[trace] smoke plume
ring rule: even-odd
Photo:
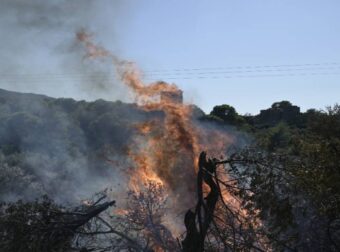
[[[86,0],[82,1],[52,0],[47,1],[41,0],[26,1],[22,0],[2,0],[0,4],[0,35],[2,39],[0,51],[0,66],[2,77],[0,87],[14,91],[40,93],[55,97],[71,97],[77,99],[95,100],[100,98],[108,100],[119,100],[128,101],[125,88],[117,82],[111,70],[107,68],[107,64],[98,64],[94,65],[89,62],[82,61],[82,54],[75,42],[74,33],[83,27],[94,30],[99,34],[103,34],[107,23],[113,22],[115,17],[121,10],[121,1],[102,1]],[[111,25],[110,36],[114,36],[114,25]],[[102,16],[105,10],[110,10],[110,15]],[[116,36],[114,48],[119,40]]]

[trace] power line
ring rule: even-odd
[[[204,79],[220,79],[251,78],[255,78],[278,77],[283,77],[306,76],[312,76],[335,75],[340,75],[340,71],[338,72],[305,72],[293,73],[271,74],[261,74],[249,75],[245,74],[231,75],[199,76],[194,76],[172,77],[161,77],[162,80],[181,80]],[[106,78],[104,79],[96,77],[92,78],[71,78],[61,77],[63,78],[57,77],[59,78],[35,79],[26,78],[24,79],[7,79],[0,80],[0,82],[9,84],[12,83],[16,83],[21,82],[37,84],[41,82],[45,81],[48,85],[53,83],[47,83],[50,81],[66,82],[75,81],[79,82],[84,81],[97,81],[110,82],[116,80],[113,78]],[[155,81],[160,79],[143,78],[148,81]]]
[[[277,65],[251,66],[221,67],[217,68],[180,68],[161,72],[157,70],[142,72],[142,78],[145,80],[157,80],[161,79],[166,80],[177,80],[200,79],[219,79],[242,78],[278,77],[301,76],[330,75],[336,75],[340,74],[340,63],[334,62],[332,63],[295,64]],[[104,72],[97,71],[90,73],[87,72],[83,73],[79,72],[59,73],[6,73],[0,74],[0,81],[10,83],[27,82],[48,82],[57,81],[61,82],[66,81],[95,81],[110,82],[115,80],[115,74],[112,72]]]
[[[151,72],[163,72],[176,71],[174,72],[181,71],[192,71],[211,70],[215,70],[236,69],[242,69],[263,68],[274,68],[287,67],[285,68],[294,67],[301,67],[322,66],[340,66],[340,62],[326,62],[324,63],[313,63],[295,64],[291,64],[271,65],[257,65],[239,66],[219,67],[207,67],[201,68],[203,67],[191,68],[186,68],[166,69],[155,69],[147,70],[143,71],[146,73]]]
[[[319,63],[297,64],[292,64],[270,65],[239,66],[221,67],[212,67],[190,68],[163,69],[146,70],[141,72],[147,75],[152,74],[152,75],[169,73],[180,74],[177,72],[195,72],[191,74],[197,74],[196,71],[201,71],[205,73],[214,73],[221,72],[225,73],[225,70],[230,69],[248,69],[246,70],[240,70],[236,72],[243,71],[287,71],[294,70],[298,67],[305,67],[304,69],[314,70],[315,69],[331,69],[340,67],[340,62],[330,62],[328,63]],[[28,73],[0,73],[0,77],[3,76],[32,76],[30,75],[39,76],[62,76],[66,75],[79,76],[93,75],[93,73],[87,74],[85,70],[75,69],[76,72],[51,73],[34,74]],[[109,74],[113,74],[113,71],[98,72],[97,75]],[[212,72],[206,72],[212,70],[216,70]],[[264,68],[263,70],[260,68]],[[254,70],[247,70],[252,69]]]
[[[327,67],[299,68],[281,69],[283,68],[271,69],[258,69],[248,70],[226,71],[221,71],[199,72],[177,73],[157,74],[145,74],[146,77],[160,76],[165,77],[170,77],[184,75],[194,75],[198,76],[202,75],[221,74],[226,74],[255,73],[259,73],[270,72],[268,73],[282,72],[311,71],[311,70],[315,71],[326,70],[340,70],[340,66],[336,67]],[[62,73],[54,73],[32,74],[4,74],[0,75],[0,78],[10,79],[13,78],[17,79],[18,77],[25,78],[42,79],[61,78],[65,78],[67,77],[84,79],[85,78],[114,78],[115,74],[109,73],[104,72],[102,73],[86,73],[82,74],[76,73],[78,74]]]
[[[328,75],[340,75],[340,72],[323,72],[317,73],[313,72],[309,73],[308,72],[304,73],[293,73],[277,74],[273,74],[253,75],[231,75],[225,76],[227,75],[215,76],[206,76],[186,77],[181,78],[177,77],[172,77],[167,78],[165,77],[161,79],[165,80],[183,80],[202,79],[226,79],[245,78],[256,78],[275,77],[285,77],[304,76],[316,76],[321,75],[319,76]],[[154,79],[146,79],[149,80],[156,80]]]
[[[202,72],[204,71],[198,72],[182,72],[168,73],[160,74],[162,73],[156,74],[148,74],[145,76],[151,76],[149,77],[158,76],[168,76],[195,75],[200,75],[215,74],[219,74],[240,73],[252,73],[273,72],[287,72],[302,71],[306,71],[317,70],[315,71],[324,70],[340,70],[340,66],[336,67],[329,67],[309,68],[300,68],[280,69],[260,69],[248,70],[228,71],[218,71]]]

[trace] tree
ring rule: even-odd
[[[125,228],[129,233],[133,235],[146,250],[163,251],[178,251],[179,249],[177,242],[168,229],[162,223],[162,219],[165,214],[166,208],[165,209],[167,199],[164,187],[159,183],[148,181],[145,186],[141,191],[129,191],[128,196],[128,200],[126,212],[122,219],[125,223],[126,227]]]
[[[272,152],[277,151],[281,149],[287,150],[288,145],[290,141],[291,135],[291,131],[287,124],[283,122],[280,122],[279,124],[264,131],[257,134],[258,139],[259,147],[265,148],[267,150]]]
[[[231,106],[226,104],[222,104],[224,105],[215,106],[212,111],[211,110],[210,116],[214,116],[223,120],[223,121],[232,125],[239,125],[245,122],[244,119],[240,116],[239,116],[234,107]]]
[[[271,108],[276,109],[283,109],[288,108],[292,106],[292,103],[288,101],[283,101],[279,102],[276,102],[272,104]]]
[[[339,206],[338,200],[340,191],[338,186],[339,176],[332,168],[334,160],[328,156],[329,150],[314,151],[319,145],[312,144],[302,151],[298,156],[285,153],[267,153],[263,151],[259,152],[258,148],[245,150],[238,154],[242,160],[249,160],[241,166],[231,166],[231,174],[236,174],[239,186],[239,195],[248,210],[256,213],[259,218],[266,223],[266,230],[267,236],[276,250],[287,249],[291,251],[337,251],[340,243]]]
[[[194,213],[190,210],[186,213],[184,221],[186,227],[187,233],[185,238],[182,243],[183,249],[184,252],[196,252],[204,251],[204,244],[205,238],[208,232],[209,227],[214,217],[214,213],[217,201],[220,193],[217,186],[216,182],[213,177],[216,171],[216,166],[213,160],[206,160],[206,152],[201,152],[199,159],[199,169],[197,177],[197,195],[198,199]],[[210,190],[207,196],[203,199],[203,182],[209,186]],[[196,220],[198,223],[198,229],[196,224]]]
[[[68,209],[56,204],[45,195],[42,199],[31,202],[27,202],[19,201],[15,203],[2,203],[0,206],[0,247],[1,251],[15,252],[38,251],[61,251],[80,250],[85,251],[83,245],[86,243],[78,243],[79,236],[86,235],[86,230],[92,227],[91,220],[96,218],[100,218],[99,215],[110,207],[114,205],[115,201],[109,201],[102,203],[104,196],[100,197],[97,201],[89,205],[83,205],[73,209]],[[93,236],[96,233],[92,232]]]
[[[254,161],[242,159],[235,156],[225,160],[219,160],[215,158],[207,159],[205,152],[201,152],[199,159],[199,170],[197,176],[197,202],[194,211],[188,210],[185,216],[184,222],[187,230],[186,235],[182,243],[183,252],[210,251],[263,251],[268,248],[267,241],[265,235],[262,231],[262,227],[257,224],[255,211],[244,204],[235,204],[235,200],[239,201],[238,197],[240,190],[245,189],[240,185],[234,184],[237,180],[222,175],[228,172],[220,165],[227,164],[233,167],[238,164],[247,163],[251,163]],[[209,187],[207,195],[204,195],[204,184]]]

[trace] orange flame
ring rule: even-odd
[[[157,82],[149,84],[144,84],[141,79],[141,72],[133,63],[120,60],[105,49],[92,42],[90,35],[82,31],[77,34],[77,39],[82,42],[87,50],[86,58],[99,58],[103,57],[111,59],[117,73],[123,83],[129,87],[140,108],[145,111],[159,111],[163,116],[158,120],[147,121],[134,126],[138,133],[138,136],[128,149],[127,154],[134,164],[134,168],[129,172],[130,178],[129,188],[138,192],[142,186],[148,181],[154,181],[166,187],[173,202],[181,201],[176,205],[182,209],[177,208],[177,212],[183,212],[194,205],[196,186],[196,175],[199,152],[204,150],[216,156],[235,140],[224,132],[216,130],[204,130],[194,123],[192,118],[193,106],[187,105],[181,102],[182,91],[174,84],[169,84],[165,82]],[[224,200],[234,208],[242,211],[245,216],[246,212],[242,210],[239,202],[224,189],[223,194]]]

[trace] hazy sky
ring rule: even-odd
[[[73,97],[77,99],[121,99],[127,101],[126,89],[112,79],[110,67],[106,62],[91,63],[82,58],[83,53],[74,40],[74,33],[83,27],[93,33],[95,40],[122,58],[136,62],[151,80],[160,79],[175,83],[184,90],[185,99],[198,105],[208,113],[214,105],[225,103],[233,105],[240,113],[256,113],[261,109],[269,107],[274,101],[289,100],[304,110],[311,107],[320,108],[340,101],[340,1],[336,0],[209,0],[153,0],[103,0],[99,1],[87,0],[0,0],[0,88],[26,92],[41,93],[57,97]]]

